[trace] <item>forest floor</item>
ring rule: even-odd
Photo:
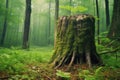
[[[120,57],[119,59],[120,54],[119,54],[120,52],[114,52],[114,54],[102,54],[101,57],[105,65],[103,66],[96,66],[92,68],[94,69],[88,69],[87,65],[76,65],[72,67],[70,71],[66,71],[66,67],[57,69],[52,68],[50,63],[49,62],[53,53],[54,52],[53,47],[49,46],[50,47],[31,47],[30,49],[26,50],[21,49],[17,47],[5,48],[1,47],[0,50],[0,80],[120,80]],[[104,49],[103,46],[98,46],[98,48],[103,50]]]

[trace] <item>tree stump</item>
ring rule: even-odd
[[[57,25],[57,31],[56,42],[55,51],[52,57],[51,64],[52,62],[53,66],[57,68],[60,67],[65,66],[63,65],[68,65],[68,67],[71,67],[72,65],[79,64],[88,64],[90,68],[92,65],[93,64],[100,64],[101,62],[100,58],[96,51],[95,41],[94,37],[95,31],[95,20],[93,16],[92,15],[84,14],[80,14],[82,15],[70,16],[64,16],[59,18]]]

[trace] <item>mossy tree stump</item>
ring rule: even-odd
[[[69,65],[67,66],[70,67],[73,65],[78,64],[88,64],[90,68],[92,65],[93,64],[99,64],[101,61],[99,56],[96,51],[95,41],[94,37],[95,31],[95,20],[93,16],[85,14],[81,14],[83,15],[69,16],[64,16],[59,18],[57,27],[57,31],[56,42],[55,51],[52,57],[51,63],[52,61],[53,66],[57,68],[65,65]]]

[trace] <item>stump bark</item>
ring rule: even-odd
[[[88,64],[90,68],[92,65],[93,64],[100,64],[101,62],[101,60],[99,56],[96,51],[95,41],[94,37],[95,31],[95,20],[93,16],[86,14],[81,14],[83,15],[69,16],[64,16],[59,18],[57,26],[57,31],[56,42],[55,51],[52,57],[51,64],[52,62],[53,66],[57,68],[65,65],[69,65],[67,66],[70,67],[73,65],[78,64]]]

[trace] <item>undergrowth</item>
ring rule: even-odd
[[[0,71],[6,72],[4,71],[11,73],[21,73],[26,72],[27,69],[25,67],[29,64],[36,64],[43,63],[47,63],[51,57],[52,53],[52,47],[41,47],[43,48],[35,47],[28,49],[30,50],[25,50],[18,48],[13,47],[11,48],[0,48]]]
[[[53,47],[31,47],[30,49],[26,50],[21,49],[21,48],[16,47],[6,48],[2,48],[1,46],[0,51],[0,79],[2,74],[4,75],[2,76],[11,75],[7,77],[9,77],[9,80],[38,80],[36,79],[45,80],[51,79],[57,80],[54,78],[48,77],[50,76],[54,76],[61,77],[61,79],[68,80],[70,80],[72,74],[69,72],[65,72],[60,70],[56,70],[56,72],[53,71],[50,67],[50,65],[48,66],[47,67],[48,63],[49,62],[53,52]],[[116,40],[114,41],[107,38],[101,38],[101,44],[96,44],[97,51],[101,57],[103,61],[104,66],[98,66],[94,68],[93,69],[92,71],[88,69],[84,70],[80,69],[78,69],[78,75],[79,79],[84,80],[117,80],[120,78],[119,74],[120,76],[120,47],[119,47],[120,45]],[[53,75],[53,72],[56,73],[57,74]],[[115,51],[113,50],[117,48],[117,50]]]

